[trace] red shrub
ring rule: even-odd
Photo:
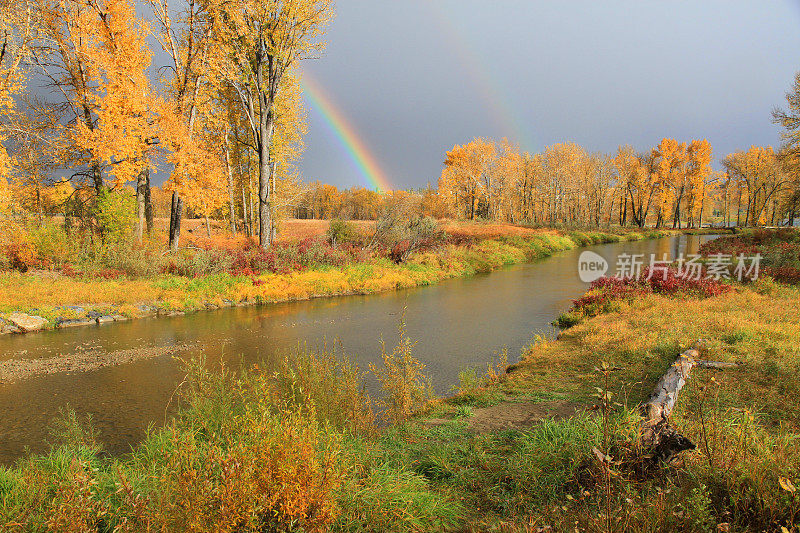
[[[96,276],[100,278],[109,280],[114,279],[125,277],[125,272],[117,269],[111,268],[106,268],[96,272]]]
[[[611,302],[629,299],[637,295],[653,293],[673,296],[678,295],[688,295],[700,297],[716,296],[733,290],[731,285],[714,279],[703,277],[696,279],[690,277],[678,276],[678,271],[671,268],[665,271],[661,270],[651,273],[649,268],[645,268],[639,278],[602,277],[591,284],[590,290],[580,298],[573,301],[573,308],[591,316],[607,310]]]
[[[796,285],[800,285],[800,268],[786,266],[784,267],[778,267],[774,268],[768,267],[764,269],[764,273],[770,276],[775,280],[779,282]]]

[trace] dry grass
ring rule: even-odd
[[[317,219],[288,219],[280,222],[278,237],[278,241],[293,241],[317,237],[324,235],[328,229],[330,221]],[[207,233],[204,219],[184,219],[181,224],[182,236],[190,238],[193,236],[206,237]],[[229,234],[229,224],[224,221],[210,220],[210,226],[212,237]],[[156,233],[166,234],[170,220],[166,218],[155,218],[154,227]],[[375,225],[375,221],[350,221],[356,226],[366,231]]]
[[[540,228],[533,228],[516,224],[493,222],[477,222],[442,219],[439,224],[445,232],[455,237],[492,238],[507,236],[518,236],[527,237],[536,235],[557,234],[556,230]],[[290,241],[323,236],[328,229],[330,221],[318,219],[285,219],[280,224],[278,236],[278,241]],[[182,235],[187,236],[206,236],[206,228],[204,219],[183,219],[182,224]],[[228,234],[229,226],[223,221],[215,221],[210,221],[212,236]],[[348,221],[366,233],[375,226],[375,221],[365,220]],[[168,228],[168,218],[156,218],[154,222],[156,232],[165,234]]]
[[[451,236],[458,237],[468,237],[486,239],[507,236],[512,236],[529,237],[537,235],[555,235],[560,232],[552,229],[534,228],[508,223],[500,223],[496,222],[488,223],[480,222],[460,221],[446,219],[439,222],[442,229]]]
[[[15,272],[0,272],[0,285],[4,288],[0,293],[0,310],[27,309],[33,306],[43,307],[62,305],[101,304],[113,303],[118,304],[135,303],[145,301],[166,300],[182,298],[186,295],[177,290],[161,288],[146,280],[133,280],[123,279],[111,280],[95,279],[90,281],[58,275],[49,275],[23,274]]]
[[[744,363],[741,367],[720,372],[715,378],[721,385],[723,403],[729,406],[764,413],[772,423],[785,423],[800,429],[800,389],[796,377],[800,367],[800,336],[796,325],[800,323],[800,290],[766,281],[720,296],[703,299],[689,299],[650,295],[622,304],[618,311],[596,317],[563,332],[558,341],[541,341],[528,350],[518,368],[504,385],[507,391],[525,395],[532,391],[546,391],[553,396],[589,401],[597,378],[592,370],[604,360],[623,369],[614,374],[614,388],[620,397],[634,404],[646,398],[657,379],[681,350],[700,338],[708,340],[711,348],[709,359]],[[712,371],[698,371],[698,375],[707,374]],[[686,394],[694,394],[690,386]]]

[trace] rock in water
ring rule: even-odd
[[[48,321],[40,316],[30,315],[23,313],[13,313],[7,316],[7,320],[24,332],[38,331],[47,325]]]

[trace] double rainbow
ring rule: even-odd
[[[319,114],[342,147],[349,158],[354,164],[369,187],[381,192],[391,191],[393,187],[388,177],[356,131],[343,114],[321,87],[308,72],[303,70],[300,84],[309,103]]]
[[[527,125],[520,120],[520,113],[510,107],[511,99],[498,81],[496,76],[491,75],[491,69],[481,55],[475,48],[473,43],[453,21],[453,17],[438,2],[423,2],[441,30],[451,49],[478,90],[491,111],[492,119],[503,133],[513,142],[519,143],[524,150],[533,150],[537,144],[529,131]]]
[[[509,106],[511,100],[495,78],[489,75],[491,70],[462,31],[452,21],[452,17],[440,6],[433,2],[424,2],[429,8],[456,56],[480,92],[491,111],[491,115],[499,128],[514,142],[520,143],[522,148],[528,150],[534,149],[537,145],[527,125],[520,120],[520,115]],[[301,74],[301,86],[309,104],[321,117],[356,168],[367,186],[380,192],[385,192],[393,189],[391,181],[365,143],[338,107],[308,72],[304,70]]]

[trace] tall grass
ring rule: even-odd
[[[11,468],[0,468],[0,523],[9,531],[287,531],[291,530],[414,531],[455,524],[459,505],[441,501],[422,476],[400,465],[380,464],[374,438],[379,432],[370,398],[363,389],[363,374],[342,355],[323,350],[313,351],[298,349],[288,354],[276,370],[267,372],[256,367],[237,373],[225,367],[210,370],[202,359],[185,360],[186,376],[179,389],[179,412],[165,427],[153,431],[126,457],[102,459],[101,445],[74,413],[66,413],[50,454],[26,458]],[[412,390],[418,379],[397,366],[376,369],[398,389]],[[391,353],[404,353],[406,362],[413,360],[407,339]]]

